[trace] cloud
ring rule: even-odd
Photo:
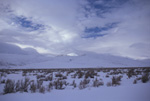
[[[41,53],[66,54],[73,53],[77,51],[90,51],[98,53],[104,53],[121,56],[128,57],[136,59],[145,59],[150,58],[149,52],[149,48],[143,47],[141,51],[142,45],[136,46],[135,45],[140,43],[148,46],[150,42],[150,27],[149,29],[150,24],[149,20],[150,14],[149,0],[113,0],[105,1],[107,0],[64,0],[61,2],[58,0],[20,0],[0,0],[0,24],[0,42],[9,43],[16,45],[22,48],[32,48],[36,50]]]
[[[134,1],[125,3],[120,9],[116,8],[112,9],[111,13],[107,13],[103,14],[104,18],[101,18],[97,19],[97,17],[87,18],[89,19],[93,19],[89,22],[90,21],[85,21],[82,23],[87,23],[85,24],[91,27],[92,26],[98,26],[98,23],[97,23],[99,20],[99,26],[104,26],[101,24],[106,24],[106,23],[114,21],[115,22],[119,22],[119,23],[116,27],[109,30],[107,30],[103,33],[110,33],[100,38],[96,38],[95,40],[91,39],[86,39],[88,40],[87,43],[89,44],[80,47],[84,47],[83,50],[88,50],[93,51],[99,53],[107,53],[121,56],[134,58],[137,59],[145,58],[149,58],[149,54],[146,51],[150,51],[149,50],[148,48],[143,48],[142,51],[139,51],[140,47],[136,48],[138,49],[133,49],[129,46],[140,42],[141,43],[146,44],[150,43],[149,39],[150,37],[150,33],[149,35],[150,29],[147,27],[150,26],[149,19],[150,15],[148,4],[150,4],[150,2],[146,0],[144,1]],[[96,23],[93,22],[94,20],[95,18]],[[93,25],[89,24],[91,23],[91,21]],[[136,52],[137,52],[137,54],[133,54]]]
[[[31,55],[35,54],[38,54],[37,51],[32,48],[23,48],[23,49],[15,45],[7,43],[4,43],[0,42],[0,48],[1,46],[0,50],[0,54],[4,54],[2,53],[7,54],[17,54],[26,55],[33,54]]]

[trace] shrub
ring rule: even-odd
[[[43,83],[43,81],[37,80],[37,89],[41,89],[40,88]]]
[[[64,89],[63,86],[64,85],[63,81],[60,81],[59,78],[56,82],[55,80],[54,83],[55,89]]]
[[[52,81],[53,80],[53,76],[50,76],[50,75],[46,77],[46,81]]]
[[[136,84],[137,82],[136,78],[133,82],[133,84]]]
[[[58,73],[54,75],[56,76],[54,77],[62,77],[64,76],[60,73]]]
[[[75,88],[76,88],[76,84],[74,79],[71,85]]]
[[[134,75],[134,69],[129,69],[127,73],[128,78],[129,78],[133,77],[131,76]]]
[[[93,86],[94,87],[98,87],[102,85],[103,85],[105,84],[101,81],[97,80],[97,77],[95,81],[94,79]]]
[[[85,73],[85,77],[86,79],[90,77],[90,78],[94,78],[95,75],[96,77],[97,73],[96,74],[94,70],[90,70]]]
[[[141,80],[143,78],[139,77],[135,80]]]
[[[26,76],[27,74],[27,70],[23,70],[22,75],[22,76]]]
[[[49,81],[45,78],[40,78],[39,81]]]
[[[36,84],[34,84],[34,81],[30,86],[30,89],[32,93],[35,93],[36,91],[36,87],[37,89]]]
[[[106,78],[109,78],[109,74],[106,74]]]
[[[26,76],[26,73],[22,73],[22,76]]]
[[[29,78],[25,78],[24,82],[22,79],[21,82],[20,91],[23,92],[28,92],[28,87],[30,83],[29,80]]]
[[[1,83],[5,83],[5,79],[4,78],[1,82]]]
[[[75,82],[73,85],[73,86],[75,89],[77,85],[76,84]]]
[[[86,86],[83,82],[82,79],[79,85],[79,89],[83,89],[87,87]]]
[[[48,86],[48,90],[49,92],[52,88],[53,90],[53,83],[51,81]]]
[[[79,70],[77,73],[78,74],[78,78],[82,78],[84,74],[84,73]]]
[[[45,87],[43,86],[41,86],[39,90],[40,93],[45,93]]]
[[[76,73],[72,75],[71,74],[71,78],[76,78],[77,74]]]
[[[105,83],[101,81],[97,84],[99,84],[99,86],[105,85],[103,84]]]
[[[107,86],[109,87],[112,86],[112,82],[107,82]]]
[[[67,76],[63,76],[62,80],[63,79],[67,79]]]
[[[70,84],[68,83],[64,80],[61,82],[64,83],[62,84],[66,86]]]
[[[88,83],[89,85],[90,79],[85,79],[84,78],[83,83],[87,85]]]
[[[82,79],[79,85],[79,89],[83,89],[87,87],[87,83],[88,85],[90,81],[89,79],[84,79],[82,82]]]
[[[15,88],[16,92],[20,91],[20,87],[21,83],[19,79],[16,83],[16,87]]]
[[[1,75],[2,78],[3,76],[6,77],[8,75],[4,72],[3,71],[0,75]]]
[[[120,83],[122,76],[113,76],[112,80],[112,84],[113,86],[120,85]]]
[[[147,72],[146,74],[142,75],[142,79],[141,79],[143,83],[146,83],[149,79],[149,77],[147,76],[149,76]]]
[[[41,78],[45,78],[45,76],[43,75],[37,75],[37,79]]]
[[[7,80],[4,87],[4,94],[11,93],[15,92],[15,81],[13,81],[9,79],[7,79]]]

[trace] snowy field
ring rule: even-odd
[[[0,101],[150,101],[150,68],[146,67],[148,68],[95,68],[73,69],[15,69],[9,69],[11,70],[1,69],[0,72]]]

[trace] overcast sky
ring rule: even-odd
[[[65,54],[71,53],[75,53],[78,51],[89,51],[99,53],[103,53],[132,58],[137,59],[150,59],[150,0],[0,0],[0,42],[5,43],[16,45],[22,48],[31,48],[35,49],[40,53]]]

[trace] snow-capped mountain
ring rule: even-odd
[[[0,48],[0,68],[78,68],[103,67],[149,67],[150,65],[150,60],[133,60],[133,59],[116,56],[111,55],[107,54],[98,54],[90,52],[79,52],[75,54],[76,53],[71,53],[67,55],[61,55],[57,56],[51,55],[41,55],[39,54],[35,51],[31,49],[24,49],[24,50],[16,46],[4,44],[2,48]],[[11,47],[11,48],[9,51],[8,49]]]

